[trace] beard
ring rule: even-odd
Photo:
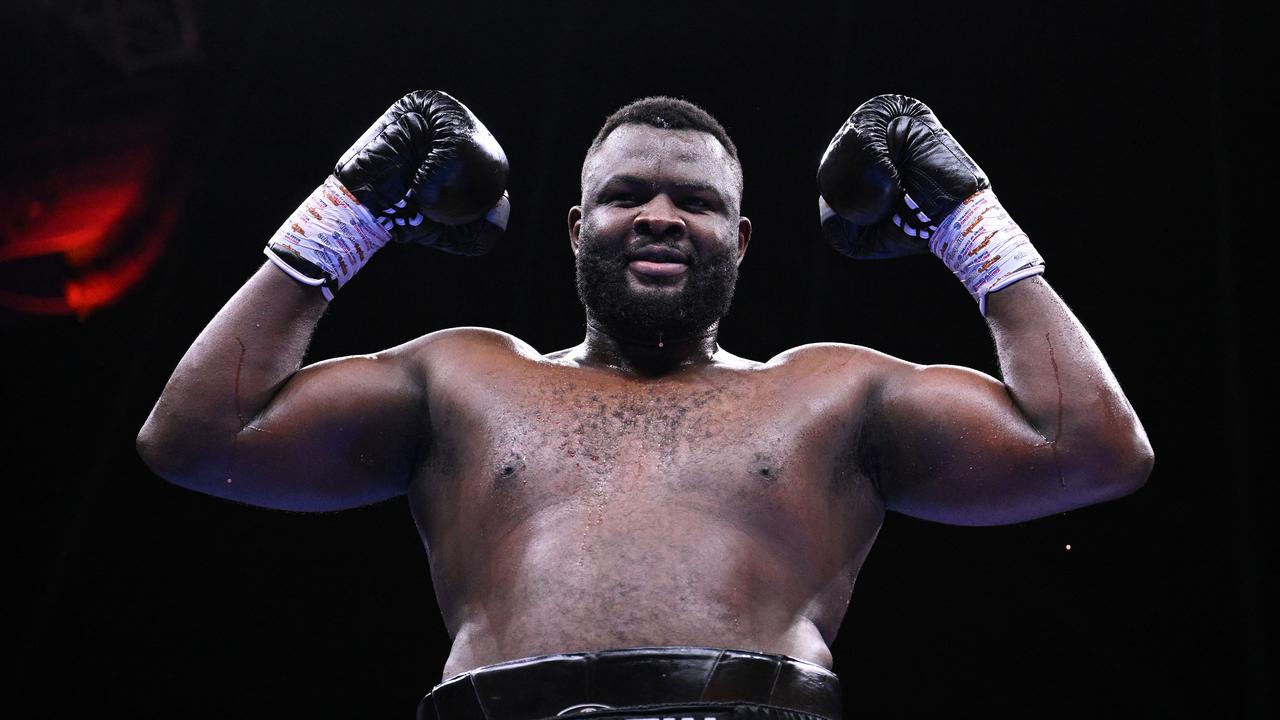
[[[589,319],[610,334],[621,338],[647,342],[666,339],[672,341],[703,334],[729,312],[738,275],[737,259],[727,243],[713,253],[691,258],[682,286],[674,290],[666,287],[636,288],[629,279],[628,260],[622,250],[610,252],[607,243],[595,242],[585,222],[581,229],[579,250],[576,260],[576,275],[578,294]],[[664,243],[642,241],[639,246]]]

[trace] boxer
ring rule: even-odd
[[[580,203],[568,210],[567,227],[586,319],[584,341],[546,354],[507,333],[469,326],[433,332],[386,351],[299,366],[317,320],[349,280],[390,240],[464,254],[484,253],[507,224],[506,158],[495,139],[465,106],[445,93],[426,90],[397,102],[340,160],[334,171],[266,243],[268,259],[206,327],[182,358],[138,437],[139,452],[155,473],[186,488],[267,508],[330,512],[406,495],[429,557],[435,590],[453,645],[440,682],[419,706],[419,718],[517,720],[558,717],[838,718],[840,693],[829,650],[886,510],[950,524],[985,525],[1020,522],[1123,496],[1145,484],[1154,458],[1144,430],[1092,339],[1044,279],[1042,258],[993,193],[985,175],[924,104],[902,96],[880,96],[858,108],[835,136],[818,169],[820,226],[838,250],[857,259],[933,252],[969,290],[994,335],[1003,381],[959,366],[919,366],[861,346],[825,342],[793,348],[761,363],[721,349],[716,336],[753,231],[741,209],[743,177],[735,145],[715,118],[682,99],[646,98],[621,108],[606,121],[583,159]]]

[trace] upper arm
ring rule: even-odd
[[[1090,483],[1088,474],[1066,460],[1056,438],[1046,438],[1027,421],[1003,383],[989,375],[966,368],[945,365],[921,366],[882,356],[868,410],[868,437],[886,507],[915,517],[952,524],[987,525],[1011,523],[1041,517],[1101,501],[1110,490],[1102,483]]]
[[[206,468],[197,481],[201,491],[258,506],[305,511],[335,510],[369,504],[404,494],[426,430],[426,354],[433,339],[431,335],[377,354],[337,358],[312,364],[292,374],[258,416],[245,419],[245,426],[226,447],[222,461],[226,468]]]

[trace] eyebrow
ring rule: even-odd
[[[694,181],[684,181],[682,182],[660,183],[663,185],[684,191],[699,192],[709,192],[724,200],[723,195],[717,187],[709,183]],[[611,186],[620,184],[652,188],[659,184],[639,177],[625,174],[610,177],[599,187],[603,190]]]

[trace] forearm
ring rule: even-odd
[[[272,264],[266,262],[215,316],[182,357],[138,436],[138,449],[146,461],[162,475],[190,470],[190,465],[212,462],[265,409],[281,385],[300,368],[309,340],[327,304],[318,289],[297,283]]]
[[[1096,344],[1071,311],[1042,277],[1032,277],[990,294],[987,299],[987,319],[996,344],[1003,382],[1016,406],[1051,447],[1060,473],[1075,468],[1092,476],[1103,473],[1124,484],[1142,484],[1150,470],[1153,455],[1145,431]]]

